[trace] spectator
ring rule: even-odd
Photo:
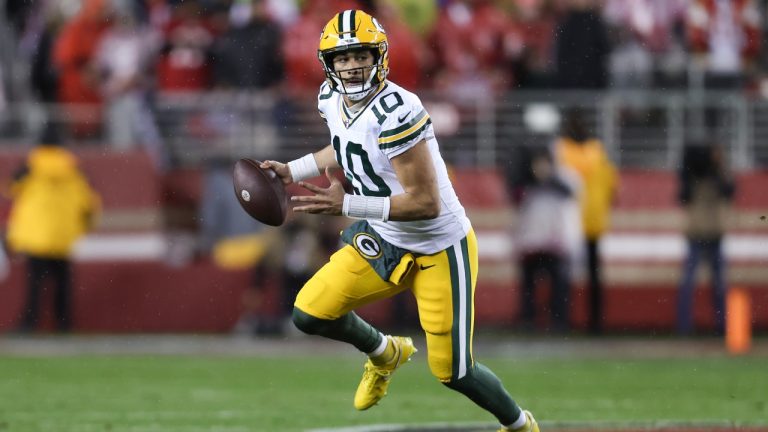
[[[760,13],[754,0],[695,0],[690,3],[687,18],[687,32],[690,49],[705,66],[705,86],[713,88],[739,88],[745,84],[744,78],[754,63],[760,50],[761,41],[760,28]]]
[[[546,0],[529,0],[517,2],[515,12],[515,20],[520,33],[521,53],[513,63],[515,86],[521,88],[548,88],[553,86],[554,60],[553,56],[556,18],[553,11],[552,3]]]
[[[603,10],[606,19],[618,40],[614,41],[611,56],[611,85],[620,88],[629,87],[646,88],[652,84],[660,86],[679,85],[684,82],[686,72],[686,57],[682,31],[688,0],[607,0]]]
[[[610,49],[607,29],[599,11],[595,7],[594,0],[568,0],[569,4],[567,9],[557,25],[555,47],[556,55],[556,81],[559,87],[567,89],[601,89],[606,87],[607,81],[607,60]]]
[[[716,334],[723,334],[725,321],[725,297],[727,289],[726,274],[726,261],[722,249],[722,239],[726,229],[729,206],[735,191],[734,183],[726,168],[722,148],[718,146],[698,147],[687,148],[680,176],[680,187],[679,200],[684,209],[686,217],[685,235],[688,241],[688,253],[684,262],[682,279],[680,284],[677,308],[677,330],[680,335],[689,335],[693,329],[693,321],[692,306],[696,272],[700,260],[706,259],[710,266],[715,329]]]
[[[11,1],[13,0],[4,2],[3,9],[4,7],[4,14],[8,23],[14,31],[16,38],[20,37],[24,31],[30,16],[32,15],[36,6],[35,2],[27,1]]]
[[[654,71],[654,57],[650,50],[626,27],[618,26],[613,29],[614,43],[614,48],[609,56],[610,83],[611,87],[621,89],[638,89],[649,88],[653,85]]]
[[[93,62],[94,56],[103,35],[109,27],[112,10],[108,0],[84,0],[80,10],[73,20],[65,24],[55,43],[54,50],[54,63],[59,72],[58,89],[58,100],[64,105],[71,122],[71,132],[75,138],[87,138],[96,136],[101,126],[101,97],[99,93],[99,76]]]
[[[583,243],[581,223],[577,197],[578,179],[567,171],[558,168],[549,149],[535,149],[530,160],[528,179],[515,190],[514,199],[518,206],[518,220],[515,241],[521,269],[520,286],[523,329],[532,330],[536,327],[535,289],[541,275],[546,275],[550,285],[550,329],[557,333],[567,332],[570,328],[569,313],[571,283],[570,264],[578,256]]]
[[[101,77],[100,88],[106,107],[106,129],[108,142],[115,150],[126,151],[138,145],[142,146],[160,171],[168,167],[169,157],[163,143],[152,111],[149,106],[151,79],[150,70],[160,46],[160,35],[151,31],[149,27],[141,25],[134,13],[128,6],[117,8],[115,24],[105,34],[96,52],[94,61]]]
[[[195,92],[209,89],[212,83],[211,49],[217,34],[214,26],[203,12],[199,0],[186,0],[175,5],[172,10],[172,16],[165,26],[164,31],[165,45],[158,60],[157,68],[159,89],[164,92]]]
[[[423,73],[427,66],[428,52],[422,38],[412,31],[404,22],[398,8],[393,4],[393,0],[379,0],[375,2],[377,6],[377,12],[386,31],[390,46],[394,47],[389,54],[390,58],[390,72],[388,79],[397,82],[407,89],[416,89],[420,87]]]
[[[59,72],[54,63],[54,45],[58,35],[64,23],[64,18],[59,10],[55,8],[44,8],[44,24],[36,44],[31,53],[30,76],[30,84],[39,101],[46,104],[51,104],[56,102],[58,98]],[[48,119],[50,123],[54,119]]]
[[[44,282],[50,278],[55,285],[54,304],[56,319],[56,328],[60,331],[69,331],[72,324],[71,300],[72,274],[70,258],[74,244],[85,232],[92,228],[99,209],[99,198],[77,166],[77,156],[58,145],[58,138],[55,134],[55,129],[49,127],[40,146],[31,151],[24,166],[16,175],[10,189],[12,205],[9,217],[7,239],[10,250],[25,255],[27,260],[27,297],[18,331],[25,332],[32,330],[38,323],[38,309]]]
[[[214,84],[217,89],[232,93],[222,93],[222,97],[227,97],[229,105],[242,100],[238,95],[251,98],[241,90],[254,90],[275,89],[283,80],[283,65],[281,47],[281,29],[268,18],[266,0],[256,0],[250,3],[233,5],[230,14],[232,25],[212,46]],[[232,193],[232,164],[228,136],[232,133],[252,133],[241,129],[248,124],[241,109],[223,109],[215,105],[211,111],[201,114],[201,122],[205,124],[208,133],[204,140],[208,146],[209,154],[217,154],[205,161],[205,190],[202,203],[203,244],[205,249],[210,248],[217,239],[229,235],[260,229],[259,224],[243,212]],[[260,139],[254,141],[261,154],[274,152],[274,130],[271,115],[262,110],[259,123],[265,127],[256,134]],[[246,316],[240,326],[250,327],[250,319]],[[244,305],[254,305],[258,303],[254,297]],[[262,264],[257,273],[267,273]]]
[[[247,20],[239,26],[233,26],[214,43],[214,81],[217,87],[222,88],[245,89],[263,89],[273,87],[281,81],[283,76],[283,66],[281,46],[282,37],[280,28],[268,18],[265,0],[254,0],[249,9],[249,14]]]
[[[452,0],[442,9],[431,37],[431,44],[435,52],[436,60],[434,77],[436,88],[459,104],[465,103],[475,107],[475,101],[492,98],[511,85],[512,79],[510,74],[512,60],[521,53],[522,43],[516,28],[504,11],[488,0],[469,1],[465,0]]]
[[[631,33],[633,38],[651,52],[660,54],[666,52],[676,43],[675,34],[677,26],[682,23],[689,0],[607,0],[604,7],[604,12],[606,19],[612,26],[625,29]]]
[[[602,332],[603,310],[603,288],[599,244],[600,238],[608,228],[610,208],[614,200],[617,183],[616,171],[604,150],[601,141],[589,132],[581,111],[576,109],[569,112],[566,116],[560,137],[556,144],[557,153],[560,161],[579,175],[583,187],[580,201],[584,234],[586,241],[586,260],[589,278],[589,302],[588,329],[591,334],[598,334]]]

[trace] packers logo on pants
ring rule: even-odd
[[[354,245],[358,252],[366,258],[369,259],[375,259],[380,257],[382,253],[382,247],[374,237],[366,233],[357,233],[354,238]]]

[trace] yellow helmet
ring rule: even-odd
[[[318,56],[324,70],[327,81],[333,90],[337,91],[354,99],[361,99],[371,92],[386,79],[389,70],[388,47],[387,35],[384,29],[374,17],[360,10],[346,10],[335,15],[325,26],[321,34],[319,43]],[[363,74],[365,78],[363,84],[358,86],[345,86],[338,73],[334,69],[332,60],[334,55],[347,50],[370,49],[374,57],[374,64],[366,69],[371,69]]]

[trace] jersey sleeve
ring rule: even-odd
[[[323,121],[327,123],[327,117],[326,110],[328,106],[328,102],[332,95],[333,91],[327,82],[323,82],[319,89],[318,98],[318,112]]]
[[[379,149],[390,159],[403,153],[423,140],[428,139],[434,135],[429,115],[419,99],[415,95],[407,94],[393,100],[402,101],[386,118],[382,124],[378,139]]]

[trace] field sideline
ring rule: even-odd
[[[369,427],[388,424],[465,424],[494,426],[489,415],[440,385],[429,374],[423,348],[413,362],[399,371],[383,404],[361,414],[352,408],[351,399],[362,369],[363,357],[337,343],[301,338],[289,341],[240,339],[224,337],[134,336],[76,336],[68,337],[0,337],[0,432],[88,432],[92,431],[133,432],[209,431],[213,432],[339,430],[375,431],[406,429]],[[669,424],[731,425],[734,431],[749,426],[768,430],[768,404],[766,400],[768,347],[765,340],[757,340],[752,354],[741,357],[728,357],[717,340],[631,339],[535,339],[488,337],[474,349],[477,357],[496,371],[519,402],[534,411],[547,431],[559,425],[582,431],[615,424],[642,426]],[[485,430],[472,427],[453,429],[442,430]]]

